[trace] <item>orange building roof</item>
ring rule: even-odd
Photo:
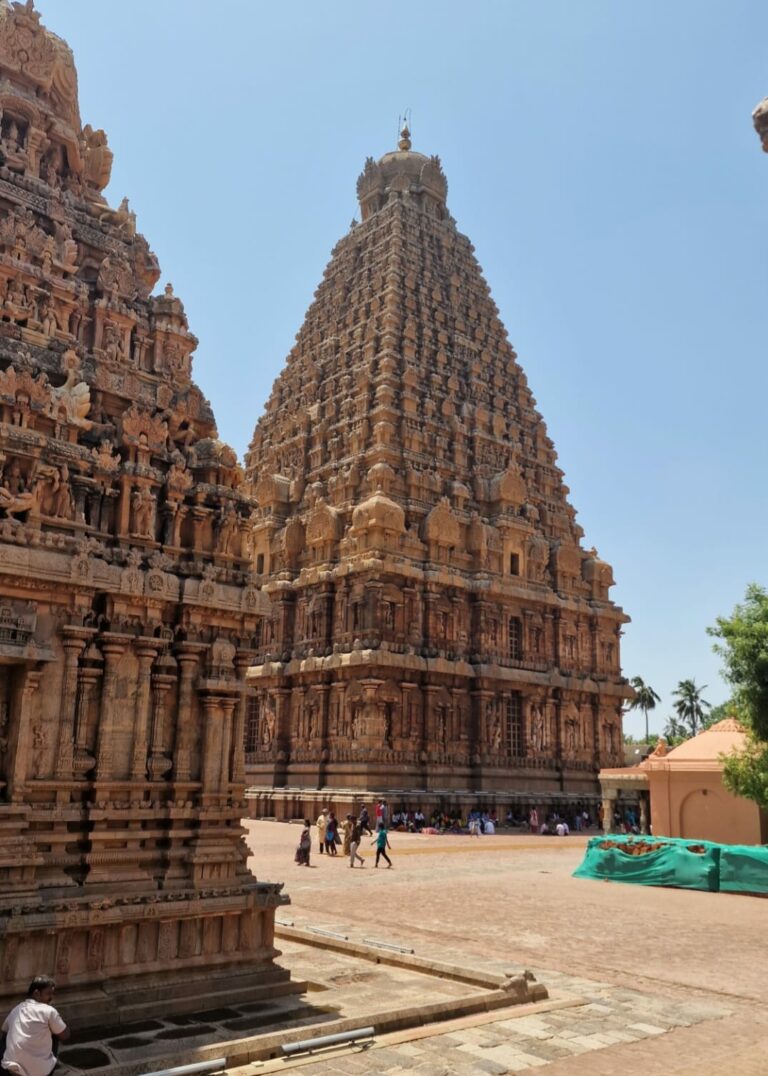
[[[729,754],[735,748],[739,749],[744,747],[747,741],[747,733],[743,726],[734,718],[726,718],[672,749],[664,758],[665,762],[675,763],[708,762],[717,761],[722,754]]]

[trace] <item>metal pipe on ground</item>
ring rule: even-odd
[[[193,1063],[156,1071],[146,1074],[146,1076],[191,1076],[198,1073],[202,1074],[218,1072],[226,1068],[227,1058],[220,1058],[203,1062]]]
[[[373,1039],[375,1028],[370,1026],[345,1032],[285,1044],[281,1046],[284,1056],[290,1056],[300,1053],[321,1049],[335,1045],[350,1043],[365,1039]]]
[[[346,941],[348,941],[348,936],[344,935],[340,933],[316,927],[310,926],[307,929],[311,932],[316,934]]]
[[[369,938],[363,938],[363,943],[373,946],[387,949],[405,954],[414,955],[415,949],[388,942]]]

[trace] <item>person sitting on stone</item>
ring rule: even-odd
[[[29,986],[26,998],[9,1013],[2,1026],[6,1039],[1,1065],[2,1071],[23,1076],[48,1076],[56,1066],[59,1043],[69,1039],[70,1031],[58,1012],[51,1004],[55,988],[54,980],[46,976],[36,976]]]

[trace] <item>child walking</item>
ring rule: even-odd
[[[381,856],[387,861],[388,869],[391,869],[392,863],[387,853],[386,849],[391,847],[388,841],[387,831],[382,823],[379,827],[374,840],[372,843],[376,845],[376,852],[375,867],[378,867]]]

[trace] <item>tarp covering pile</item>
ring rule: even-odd
[[[607,834],[590,840],[582,863],[574,873],[575,877],[601,879],[645,885],[716,891],[755,893],[768,893],[768,848],[759,846],[720,845],[710,841],[647,836],[639,837],[616,834]]]
[[[768,847],[762,846],[734,845],[725,845],[721,847],[720,866],[720,890],[729,892],[768,893]]]

